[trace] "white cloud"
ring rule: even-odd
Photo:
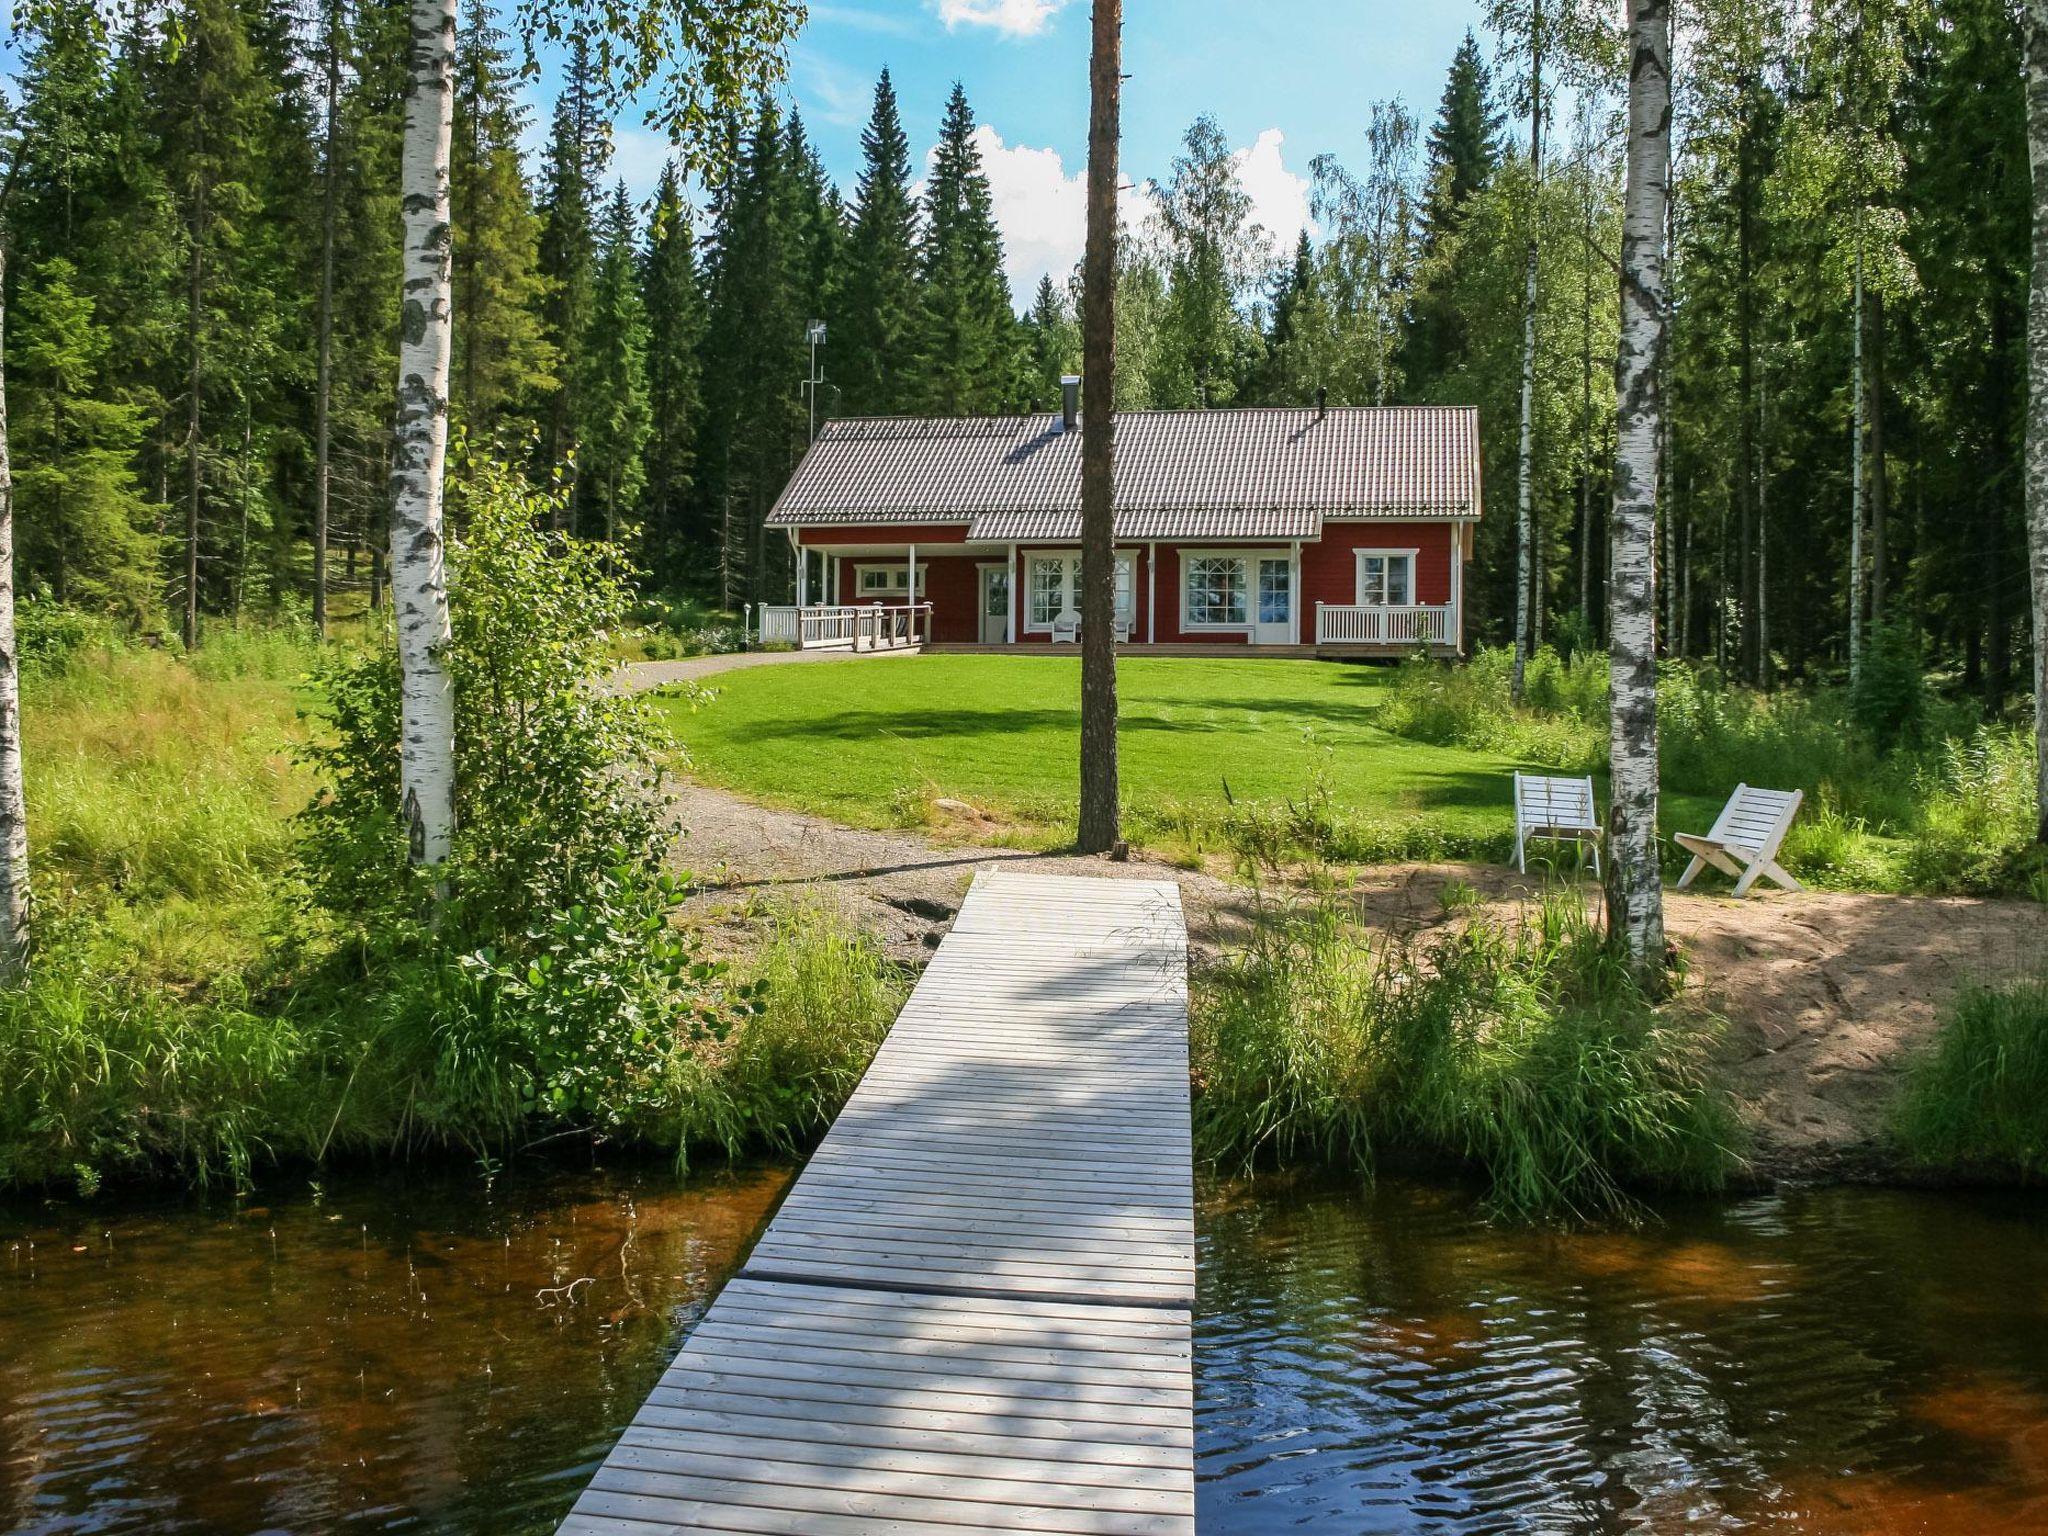
[[[1250,147],[1233,152],[1237,181],[1252,200],[1254,220],[1267,231],[1275,257],[1290,256],[1302,230],[1309,225],[1310,180],[1287,170],[1283,162],[1284,135],[1279,128],[1267,128]]]
[[[935,8],[940,21],[950,30],[963,26],[986,26],[1008,37],[1028,37],[1043,32],[1051,20],[1066,4],[1068,0],[935,0]]]
[[[991,187],[995,215],[1004,239],[1009,282],[1019,307],[1028,306],[1043,275],[1062,285],[1081,258],[1085,239],[1084,170],[1068,173],[1056,149],[1006,145],[997,130],[984,122],[974,134]],[[1252,199],[1254,219],[1267,230],[1276,258],[1289,255],[1309,215],[1309,180],[1286,169],[1283,157],[1284,136],[1278,128],[1265,130],[1251,146],[1233,153],[1239,182]],[[1127,223],[1142,226],[1153,218],[1149,189],[1126,185],[1119,195],[1120,214]]]

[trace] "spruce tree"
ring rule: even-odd
[[[1434,271],[1413,305],[1402,351],[1402,369],[1412,392],[1429,399],[1440,379],[1457,367],[1464,351],[1466,319],[1437,295],[1458,285],[1458,277],[1447,269],[1456,264],[1458,227],[1473,196],[1490,181],[1502,157],[1502,115],[1493,95],[1492,77],[1469,30],[1453,58],[1438,114],[1425,140],[1429,181],[1420,224],[1425,263]]]
[[[807,363],[804,345],[802,246],[790,230],[793,208],[783,126],[772,101],[759,101],[732,184],[721,200],[703,379],[706,429],[702,446],[704,508],[715,532],[709,578],[726,604],[768,596],[786,560],[763,535],[763,520],[801,450],[802,408],[796,387]]]
[[[109,334],[96,320],[92,297],[79,286],[77,268],[55,256],[20,281],[11,318],[14,330],[10,377],[17,405],[12,415],[17,577],[19,584],[45,591],[58,602],[96,609],[139,626],[155,611],[158,598],[156,514],[135,477],[135,458],[145,427],[141,408],[97,398],[97,390],[108,360]]]
[[[1060,379],[1077,371],[1080,365],[1080,334],[1078,322],[1064,294],[1049,274],[1041,277],[1030,312],[1024,321],[1023,368],[1018,405],[1028,409],[1044,409],[1060,399]]]
[[[583,415],[578,391],[584,372],[579,355],[590,328],[597,247],[594,210],[597,182],[609,155],[590,101],[595,82],[587,44],[579,39],[573,52],[567,82],[554,112],[551,136],[542,172],[540,266],[548,290],[543,312],[545,338],[555,354],[557,384],[549,403],[542,438],[543,451],[551,471],[567,473],[578,449],[577,426]],[[580,476],[572,474],[567,511],[570,528],[576,528],[580,507]]]
[[[832,351],[845,409],[855,414],[884,414],[911,409],[918,398],[916,358],[920,310],[917,279],[916,212],[910,194],[910,154],[889,72],[884,70],[877,84],[872,114],[862,137],[864,164],[856,193],[842,283],[832,327]]]
[[[683,194],[680,174],[673,162],[665,166],[653,203],[642,261],[643,306],[648,320],[647,377],[650,430],[645,452],[646,482],[643,494],[643,562],[662,580],[674,583],[684,574],[692,544],[703,542],[703,528],[691,515],[701,400],[700,355],[706,328],[705,297],[696,258],[691,206]]]
[[[584,507],[602,520],[603,538],[615,544],[646,480],[642,454],[648,436],[647,329],[638,269],[635,210],[623,180],[619,182],[605,212],[593,278],[590,320],[579,357],[578,436],[582,448],[577,477],[585,488]]]
[[[994,219],[992,193],[974,137],[975,120],[962,86],[956,82],[950,97],[926,189],[922,250],[923,312],[919,367],[925,408],[942,415],[989,414],[1010,405],[1018,377],[1018,327],[1003,265],[1002,240]]]
[[[458,43],[451,179],[454,346],[452,401],[458,417],[476,438],[489,440],[510,422],[539,410],[556,385],[556,352],[543,332],[541,309],[546,286],[539,270],[540,221],[529,198],[520,145],[528,114],[517,93],[517,71],[487,7],[472,7]]]

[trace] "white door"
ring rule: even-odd
[[[1260,558],[1257,562],[1256,613],[1252,636],[1253,643],[1264,645],[1294,644],[1299,640],[1294,623],[1293,585],[1291,559],[1283,558]]]
[[[983,644],[1007,644],[1010,638],[1010,598],[1009,569],[1007,565],[984,565],[980,567],[979,638]]]

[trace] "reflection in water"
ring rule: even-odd
[[[1388,1181],[1372,1194],[1329,1182],[1206,1183],[1202,1189],[1197,1439],[1202,1533],[1799,1531],[1836,1536],[2005,1536],[2048,1530],[2048,1223],[2040,1200],[1835,1190],[1678,1208],[1648,1232],[1563,1235],[1493,1230],[1455,1187]],[[342,1181],[263,1204],[0,1208],[0,1530],[549,1532],[781,1194],[784,1170],[695,1176],[641,1169],[503,1181],[488,1192],[469,1174]]]
[[[1216,1185],[1204,1192],[1197,1347],[1201,1531],[1780,1531],[1990,1536],[2048,1531],[2048,1222],[2039,1199],[1840,1190],[1671,1209],[1662,1224],[1639,1234],[1545,1234],[1489,1229],[1468,1202],[1440,1187],[1386,1183],[1374,1194],[1335,1184],[1285,1180]]]
[[[788,1179],[783,1171],[699,1176],[683,1185],[665,1169],[516,1180],[487,1191],[474,1176],[343,1181],[264,1205],[0,1210],[0,1528],[25,1531],[315,1531],[404,1527],[500,1533],[550,1530],[661,1371],[676,1338],[735,1266]]]

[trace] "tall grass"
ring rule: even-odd
[[[1517,926],[1471,921],[1423,948],[1373,940],[1332,903],[1318,904],[1265,921],[1246,945],[1198,977],[1193,1015],[1197,1142],[1210,1157],[1247,1162],[1316,1160],[1369,1170],[1388,1153],[1430,1156],[1472,1166],[1487,1178],[1493,1208],[1510,1218],[1574,1220],[1633,1216],[1633,1186],[1719,1188],[1737,1163],[1735,1116],[1707,1066],[1715,1022],[1686,1001],[1656,1005],[1640,990],[1576,900],[1549,900]]]
[[[1785,847],[1787,867],[1825,883],[1851,887],[1967,893],[2048,893],[2041,860],[2028,852],[2034,821],[2030,731],[2020,726],[1979,723],[1968,707],[1915,699],[1906,729],[1897,706],[1880,711],[1844,690],[1785,690],[1771,695],[1723,685],[1708,670],[1667,662],[1659,675],[1660,773],[1666,790],[1719,801],[1739,782],[1806,791],[1808,802]],[[1566,663],[1546,648],[1530,659],[1524,704],[1510,702],[1511,653],[1483,647],[1468,665],[1450,668],[1421,657],[1402,664],[1378,722],[1387,729],[1418,740],[1490,750],[1532,765],[1588,774],[1605,770],[1607,661],[1593,654]],[[1891,723],[1884,751],[1870,723],[1875,715]]]
[[[2038,978],[1996,987],[1976,987],[1962,993],[1943,1020],[1935,1046],[1909,1068],[1898,1117],[1898,1134],[1908,1156],[1922,1165],[1951,1171],[2019,1175],[2030,1180],[2048,1176],[2048,979]]]
[[[68,1183],[89,1192],[107,1177],[165,1176],[245,1184],[268,1164],[333,1156],[385,1156],[444,1147],[504,1153],[584,1122],[557,1118],[525,1095],[535,1046],[509,1011],[482,1006],[480,982],[463,968],[420,959],[406,974],[368,975],[341,933],[305,898],[297,847],[310,780],[301,762],[314,649],[302,634],[221,631],[195,656],[124,645],[97,631],[49,647],[25,678],[24,711],[37,927],[30,983],[0,992],[0,1188]],[[795,1149],[830,1120],[892,1019],[906,984],[878,950],[826,914],[806,908],[770,914],[760,948],[717,974],[715,990],[735,1000],[736,1027],[714,1037],[685,1015],[654,1023],[632,1084],[614,1084],[635,1113],[604,1133],[677,1150]]]

